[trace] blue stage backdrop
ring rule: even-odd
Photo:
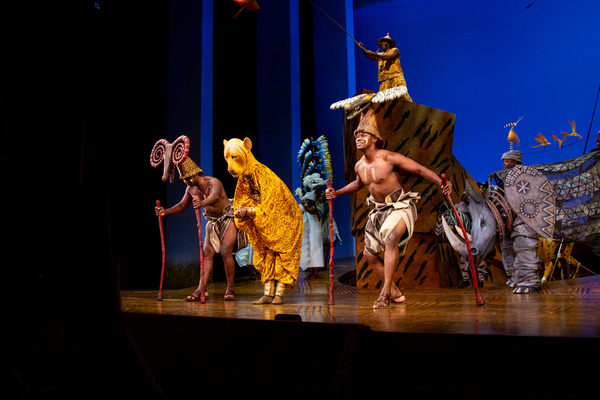
[[[415,102],[456,114],[454,154],[476,181],[485,181],[490,172],[501,169],[500,156],[509,149],[507,124],[524,117],[515,128],[522,144],[514,149],[522,150],[525,164],[538,164],[577,157],[595,147],[600,122],[597,118],[591,126],[594,107],[600,83],[600,33],[598,29],[600,2],[592,0],[514,0],[501,2],[395,0],[391,1],[356,1],[365,5],[354,9],[355,37],[369,49],[376,50],[376,39],[390,33],[399,49],[410,95]],[[357,88],[377,89],[377,77],[374,63],[356,51]],[[560,150],[552,135],[562,138],[562,132],[571,132],[569,121],[575,120],[577,132],[584,138],[568,137]],[[550,146],[531,148],[539,143],[533,139],[541,132],[550,142]],[[586,136],[591,129],[590,141],[584,151]]]
[[[295,160],[302,139],[325,135],[330,144],[334,173],[334,188],[343,186],[342,112],[328,109],[331,103],[351,96],[361,89],[378,90],[376,63],[365,58],[350,36],[371,50],[377,50],[376,40],[389,33],[397,44],[411,97],[417,103],[456,114],[454,155],[477,181],[485,181],[488,174],[501,168],[500,155],[509,149],[507,124],[524,118],[515,127],[527,165],[574,158],[594,148],[599,126],[593,118],[599,86],[600,36],[597,26],[600,4],[597,0],[529,0],[504,2],[411,0],[374,1],[364,0],[313,1],[322,11],[305,0],[261,1],[259,11],[243,10],[235,20],[231,17],[240,9],[236,2],[190,2],[171,0],[171,30],[169,58],[169,139],[186,133],[192,140],[192,158],[199,160],[204,171],[222,179],[231,198],[236,187],[222,158],[222,139],[252,137],[257,158],[276,172],[292,191],[299,185],[299,168]],[[169,254],[174,260],[198,257],[197,234],[192,210],[168,222]],[[335,258],[354,256],[355,249],[350,230],[349,198],[335,199],[335,215],[344,243],[335,249]],[[169,185],[168,205],[179,200],[185,187],[180,181]],[[561,150],[551,136],[562,138],[562,132],[571,132],[570,121],[575,121],[577,131],[583,138],[567,137]],[[535,148],[537,133],[542,133],[552,145]]]

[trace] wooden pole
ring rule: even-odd
[[[485,303],[479,291],[478,284],[476,269],[473,259],[472,253],[466,230],[460,217],[449,195],[444,195],[452,210],[458,222],[463,233],[469,256],[469,260],[471,265],[472,279],[476,297],[476,304],[479,306],[484,305]],[[447,180],[445,174],[441,174],[442,182],[445,187]]]
[[[159,224],[161,241],[162,249],[162,268],[160,281],[159,292],[157,300],[162,302],[162,291],[164,278],[165,264],[165,247],[163,227],[162,221],[162,217],[160,215],[158,216]],[[158,200],[156,201],[157,207],[160,207],[160,201]]]

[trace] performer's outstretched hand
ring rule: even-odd
[[[328,200],[329,199],[333,199],[337,197],[337,193],[335,189],[330,187],[330,188],[327,189],[325,193]]]
[[[446,196],[449,196],[452,192],[452,184],[450,180],[447,180],[445,185],[442,185],[443,194]]]

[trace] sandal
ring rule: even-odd
[[[374,303],[373,307],[374,309],[381,308],[389,307],[390,301],[390,295],[382,292]]]
[[[224,300],[235,300],[235,291],[232,289],[227,289],[224,296]]]
[[[186,297],[185,301],[190,302],[202,301],[201,300],[201,295],[200,290],[196,290],[192,295]],[[208,292],[205,292],[205,299],[208,299],[209,295]]]

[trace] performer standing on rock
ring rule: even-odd
[[[440,177],[430,170],[411,159],[400,154],[383,149],[383,140],[379,134],[372,108],[362,118],[354,134],[357,149],[363,152],[363,156],[355,165],[356,180],[338,191],[331,188],[326,191],[327,198],[333,199],[339,196],[356,192],[366,186],[370,194],[367,203],[375,207],[370,213],[365,229],[364,244],[364,256],[369,264],[383,280],[382,290],[372,308],[388,307],[390,302],[399,303],[406,301],[405,297],[392,280],[394,270],[398,263],[400,255],[404,254],[412,234],[417,216],[416,202],[421,198],[418,193],[407,191],[402,184],[402,176],[408,173],[417,174],[428,180],[441,186],[443,193],[449,195],[452,190],[452,185],[449,181],[444,187]],[[379,257],[382,251],[385,258]]]
[[[379,92],[388,89],[400,86],[407,86],[403,71],[401,67],[399,50],[396,47],[395,41],[391,39],[388,32],[386,37],[381,38],[377,40],[377,44],[384,51],[380,52],[375,52],[367,50],[361,42],[359,46],[367,58],[378,62],[378,80],[380,84]],[[402,96],[406,100],[413,102],[408,92]]]

